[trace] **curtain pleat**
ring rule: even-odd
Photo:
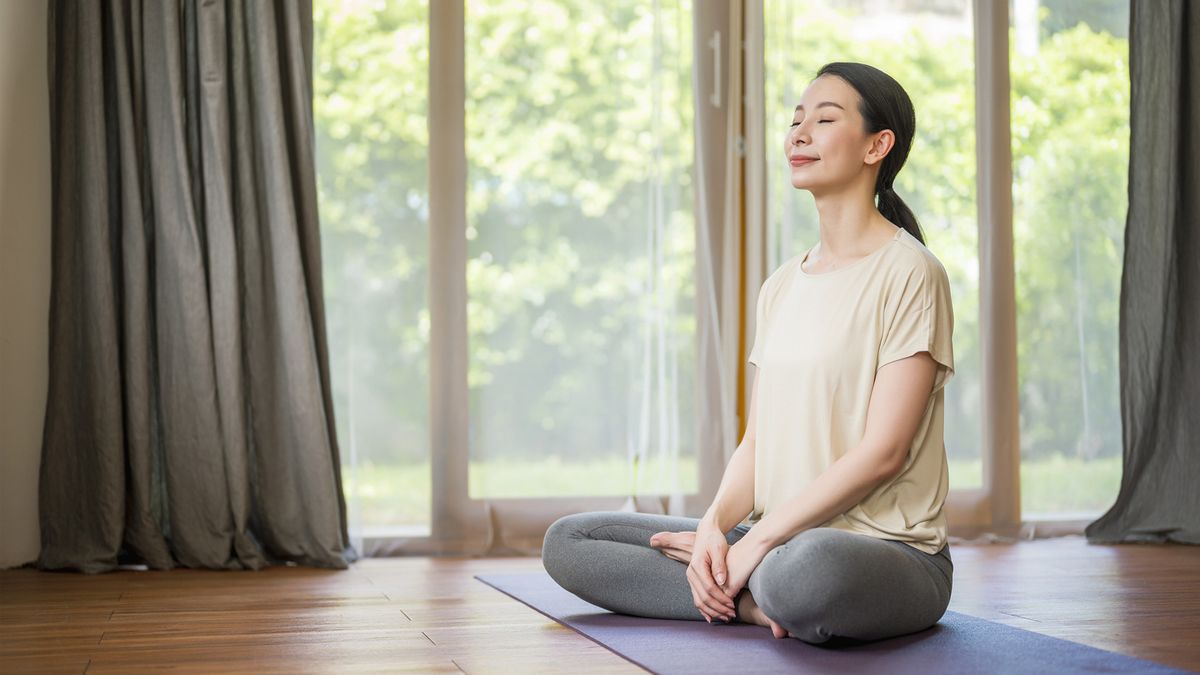
[[[313,150],[311,5],[307,2],[114,1],[102,3],[52,2],[50,16],[53,218],[50,379],[40,479],[42,544],[39,567],[103,571],[127,561],[154,567],[255,568],[282,561],[341,568],[350,560],[327,364]]]
[[[1130,32],[1131,118],[1129,196],[1119,318],[1120,393],[1123,430],[1123,474],[1117,502],[1103,516],[1085,528],[1090,543],[1143,542],[1200,543],[1200,414],[1200,360],[1195,357],[1200,335],[1200,177],[1200,6],[1186,0],[1132,3]]]

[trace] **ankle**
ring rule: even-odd
[[[765,625],[761,611],[754,600],[748,588],[744,588],[738,595],[735,600],[735,619],[745,623],[750,623],[760,625]]]

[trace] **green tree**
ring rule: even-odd
[[[586,414],[592,402],[626,399],[642,350],[643,317],[673,307],[668,333],[678,356],[681,435],[689,445],[694,358],[694,239],[690,3],[605,2],[471,2],[467,33],[469,373],[473,451],[481,456],[582,458],[623,451],[629,431],[624,415]],[[424,2],[347,3],[322,0],[316,4],[315,104],[326,289],[340,436],[347,445],[352,388],[356,446],[376,462],[418,462],[427,458],[428,371],[426,127],[428,80],[428,8]],[[1126,40],[1056,16],[1035,57],[1012,58],[1012,121],[1022,444],[1025,458],[1114,456],[1120,454],[1116,336],[1128,151],[1128,69]],[[906,30],[886,42],[851,39],[854,13],[807,14],[798,3],[768,3],[767,95],[768,161],[782,163],[782,141],[795,100],[819,67],[830,60],[858,60],[880,66],[907,87],[918,113],[918,137],[896,186],[922,222],[929,245],[950,273],[956,313],[955,354],[959,372],[947,395],[947,444],[953,458],[977,457],[980,431],[978,285],[973,47],[970,38]],[[795,232],[780,250],[793,252],[816,241],[816,221],[807,195],[775,180],[769,185],[771,210]],[[658,213],[667,225],[659,240],[647,242],[647,218]]]

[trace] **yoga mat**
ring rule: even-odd
[[[767,627],[737,623],[716,625],[705,622],[653,619],[613,613],[587,602],[563,589],[545,572],[476,575],[475,578],[567,626],[647,670],[657,673],[845,673],[852,672],[932,674],[1007,673],[1187,673],[1167,666],[951,611],[947,611],[937,625],[923,631],[885,640],[832,647],[812,645],[795,638],[775,639]]]

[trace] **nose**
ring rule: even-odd
[[[801,145],[802,143],[807,144],[809,141],[807,131],[803,122],[795,127],[793,127],[789,130],[788,139],[789,144],[797,146]]]

